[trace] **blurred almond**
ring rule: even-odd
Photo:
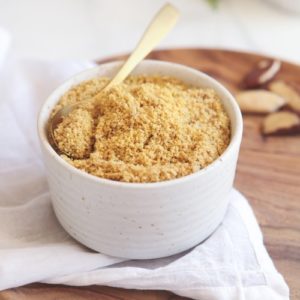
[[[263,122],[262,131],[263,135],[289,135],[300,134],[300,119],[298,115],[292,112],[285,111],[281,111],[281,112],[272,113],[265,118]]]
[[[299,86],[294,83],[290,83],[282,81],[275,81],[269,84],[269,90],[284,98],[286,101],[288,106],[293,110],[298,113],[300,113],[300,90]]]
[[[281,97],[276,94],[269,91],[263,90],[250,90],[241,92],[236,95],[236,99],[243,113],[254,113],[261,114],[274,112],[278,110],[287,103],[282,97]]]
[[[281,67],[281,62],[278,60],[262,60],[246,75],[242,82],[242,87],[246,89],[257,88],[262,86],[274,79],[275,77],[278,73]]]

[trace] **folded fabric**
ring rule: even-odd
[[[276,270],[263,244],[262,235],[252,211],[245,198],[238,191],[232,191],[230,204],[224,221],[208,239],[191,250],[171,257],[153,260],[130,261],[97,253],[81,245],[74,240],[62,229],[53,213],[36,132],[36,119],[40,106],[51,91],[64,80],[75,73],[94,65],[89,62],[63,62],[17,61],[6,56],[0,53],[0,144],[0,282],[0,290],[35,282],[75,285],[80,286],[96,284],[138,289],[159,289],[168,290],[180,295],[198,299],[289,299],[288,288],[283,278]]]

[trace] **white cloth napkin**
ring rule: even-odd
[[[81,286],[95,284],[137,289],[157,289],[168,290],[180,295],[202,300],[209,299],[289,299],[288,288],[283,278],[276,270],[263,244],[262,235],[252,211],[245,198],[239,192],[232,190],[231,202],[226,216],[222,224],[210,238],[190,251],[167,258],[141,261],[128,261],[94,252],[84,247],[69,237],[56,220],[52,209],[36,132],[36,118],[41,105],[49,93],[66,78],[83,69],[93,66],[90,62],[61,62],[19,61],[4,56],[6,51],[1,51],[0,56],[0,210],[0,290],[35,282],[40,282]],[[0,49],[7,45],[7,36],[0,34]]]

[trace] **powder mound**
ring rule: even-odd
[[[54,137],[59,148],[62,152],[67,154],[75,158],[83,158],[88,156],[92,150],[93,145],[92,144],[93,140],[94,122],[92,115],[86,110],[79,108],[73,111],[66,117],[63,120],[57,127],[54,132]]]
[[[230,141],[230,120],[218,96],[214,90],[189,86],[174,78],[158,76],[131,76],[124,82],[105,92],[101,91],[107,82],[108,78],[100,78],[87,81],[75,86],[65,94],[55,108],[53,113],[65,105],[82,101],[80,107],[67,116],[55,131],[55,136],[61,151],[70,156],[62,155],[64,159],[77,168],[99,177],[126,182],[154,182],[168,180],[185,176],[205,167],[211,163],[223,153]]]

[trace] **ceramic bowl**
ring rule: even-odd
[[[48,141],[46,131],[46,127],[51,111],[62,95],[73,86],[85,80],[101,76],[113,76],[120,67],[121,62],[116,62],[104,64],[76,75],[57,88],[46,100],[41,110],[38,121],[38,131],[45,164],[54,211],[59,221],[66,231],[75,239],[90,248],[105,254],[124,258],[137,259],[148,259],[169,256],[186,250],[200,243],[210,235],[222,221],[228,205],[230,191],[233,185],[242,133],[242,119],[240,110],[233,96],[217,81],[205,74],[194,69],[174,63],[145,60],[134,70],[133,74],[157,74],[174,76],[189,84],[201,87],[211,87],[219,94],[230,117],[232,129],[232,137],[229,146],[219,158],[207,167],[193,174],[177,179],[155,183],[125,183],[99,178],[77,169],[66,162],[53,150]]]

